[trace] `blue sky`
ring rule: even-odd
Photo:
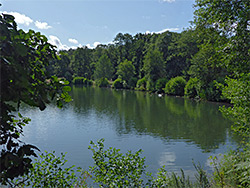
[[[57,45],[59,49],[67,49],[71,47],[84,46],[93,47],[100,43],[105,44],[113,41],[117,33],[129,33],[133,35],[137,33],[143,33],[162,32],[166,30],[180,32],[185,28],[191,26],[189,22],[193,20],[193,5],[196,0],[1,0],[0,12],[9,13],[15,15],[19,28],[26,30],[31,29],[40,32],[48,37],[51,43]]]

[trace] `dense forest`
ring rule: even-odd
[[[111,44],[103,45],[99,45],[94,49],[83,47],[60,52],[60,59],[52,61],[48,68],[51,74],[59,77],[63,77],[76,84],[91,84],[94,79],[97,86],[108,86],[108,80],[112,84],[114,88],[122,88],[129,89],[144,90],[182,96],[185,94],[187,97],[215,101],[223,101],[226,99],[222,97],[222,89],[221,85],[225,85],[225,77],[232,77],[236,76],[235,71],[239,74],[242,72],[250,72],[249,61],[242,56],[243,66],[241,70],[235,70],[235,66],[229,62],[232,54],[229,47],[233,36],[223,35],[215,27],[208,27],[200,26],[204,28],[192,27],[180,33],[170,32],[168,31],[161,34],[145,34],[139,33],[133,36],[127,33],[126,34],[118,33]],[[226,57],[224,50],[219,49],[226,48],[227,52]]]
[[[22,177],[20,185],[26,181],[31,180],[33,184],[44,179],[49,178],[51,185],[62,181],[68,185],[60,187],[75,187],[75,175],[63,177],[63,175],[68,174],[71,169],[61,172],[62,168],[55,168],[55,175],[60,171],[62,176],[51,176],[51,168],[60,164],[66,164],[58,159],[54,160],[53,155],[42,155],[46,162],[55,162],[44,176],[35,173],[39,167],[44,168],[43,164],[32,163],[32,156],[37,157],[36,153],[39,149],[35,146],[21,142],[20,137],[23,132],[23,127],[31,120],[19,114],[15,116],[13,112],[18,111],[21,103],[44,110],[49,102],[56,101],[58,107],[62,107],[63,102],[69,102],[71,99],[68,93],[70,90],[69,83],[90,85],[94,83],[96,86],[105,87],[111,86],[118,89],[132,89],[183,96],[191,98],[215,101],[226,101],[233,105],[228,108],[221,108],[222,113],[234,122],[233,129],[241,138],[241,149],[227,154],[209,183],[205,172],[197,167],[200,177],[197,182],[200,187],[249,187],[250,163],[249,137],[250,133],[250,15],[250,2],[246,0],[232,0],[228,1],[214,0],[195,0],[194,20],[191,27],[180,33],[166,32],[159,34],[143,34],[139,33],[134,36],[120,33],[116,35],[112,43],[105,45],[98,45],[94,50],[86,47],[57,52],[54,46],[48,43],[48,39],[40,33],[31,30],[26,32],[18,28],[13,16],[5,14],[0,15],[0,29],[1,91],[0,102],[1,108],[0,145],[1,149],[0,158],[0,184],[17,186],[11,181],[18,177]],[[114,148],[113,152],[103,150],[103,143],[101,139],[98,146],[92,143],[93,156],[100,168],[96,167],[92,168],[97,182],[106,183],[107,186],[114,186],[112,178],[114,174],[119,181],[118,186],[130,185],[137,185],[131,187],[142,187],[141,175],[144,169],[144,159],[139,157],[139,151],[134,155],[130,153],[124,158]],[[179,177],[170,177],[161,169],[157,177],[153,182],[152,187],[160,187],[164,185],[168,187],[195,187],[185,180],[185,176]],[[112,173],[104,177],[103,172],[103,162],[101,157],[105,156],[127,162],[129,166],[116,173],[111,167]],[[118,175],[122,173],[127,174],[134,174],[125,181],[123,176]],[[110,160],[111,165],[119,165],[116,160]]]

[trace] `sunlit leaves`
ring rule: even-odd
[[[142,174],[145,174],[145,158],[140,157],[142,150],[140,150],[134,153],[130,151],[124,154],[121,153],[119,149],[114,148],[110,148],[106,150],[104,148],[104,139],[100,139],[95,145],[93,141],[89,143],[93,146],[89,146],[89,148],[93,153],[93,158],[96,165],[90,168],[94,176],[94,181],[100,184],[100,186],[117,187],[139,187],[143,186]]]
[[[61,156],[57,157],[54,151],[50,153],[46,151],[44,151],[46,152],[39,155],[39,159],[35,159],[35,162],[33,163],[29,173],[21,178],[20,178],[15,181],[13,181],[13,185],[23,186],[42,187],[85,187],[85,183],[86,183],[84,178],[86,177],[87,173],[83,171],[84,170],[80,168],[76,169],[78,170],[74,169],[75,166],[66,167],[67,160],[65,158],[65,154],[61,153]],[[80,173],[80,177],[77,177],[76,172]]]
[[[25,144],[20,142],[19,138],[22,133],[22,129],[30,120],[21,116],[20,112],[18,120],[13,114],[13,111],[17,111],[19,108],[21,103],[25,103],[31,106],[37,107],[41,110],[45,109],[47,104],[51,102],[54,99],[58,101],[58,105],[61,107],[63,101],[69,102],[71,99],[68,93],[70,89],[67,82],[54,77],[50,77],[46,69],[50,61],[57,57],[55,47],[48,43],[47,38],[39,33],[31,30],[25,32],[22,30],[18,30],[13,16],[2,14],[0,16],[0,58],[1,80],[0,78],[1,96],[0,103],[1,109],[0,142],[1,146],[0,163],[0,181],[4,184],[9,183],[9,180],[24,174],[27,173],[31,165],[31,161],[30,156],[36,156],[34,151],[39,149],[34,146]]]

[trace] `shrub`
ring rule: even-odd
[[[198,96],[198,86],[199,82],[197,78],[196,77],[194,78],[190,78],[186,85],[184,89],[185,93],[185,96],[189,98],[196,98],[194,97]]]
[[[146,86],[147,91],[154,91],[155,90],[154,87],[155,84],[154,83],[150,78],[148,81],[147,79]]]
[[[222,88],[221,84],[220,84],[215,80],[211,82],[205,86],[202,87],[199,93],[199,97],[206,100],[211,101],[219,101],[223,100],[222,97]]]
[[[83,85],[89,86],[93,85],[93,84],[92,80],[90,80],[86,78],[83,80]]]
[[[174,95],[183,96],[184,94],[184,90],[186,83],[185,79],[182,77],[178,76],[178,77],[173,78],[169,81],[167,82],[164,90],[166,91],[164,92],[170,95]]]
[[[180,177],[174,173],[170,174],[166,171],[164,167],[159,169],[156,177],[152,177],[152,173],[146,173],[145,158],[140,157],[142,150],[140,150],[134,153],[130,151],[124,154],[120,153],[120,150],[115,148],[110,148],[104,151],[104,139],[101,139],[95,144],[91,141],[89,148],[93,153],[92,157],[94,160],[95,166],[89,168],[93,174],[93,178],[94,182],[99,183],[99,187],[182,187],[191,188],[196,187],[198,188],[209,187],[210,183],[209,182],[207,173],[204,171],[200,165],[194,165],[197,172],[195,177],[197,178],[195,182],[191,182],[188,176],[186,177],[183,170],[181,170],[182,173]]]
[[[80,168],[74,169],[74,166],[69,167],[65,168],[65,164],[67,161],[65,158],[65,154],[61,153],[61,157],[57,157],[55,156],[55,152],[49,153],[45,151],[45,154],[41,154],[39,159],[35,159],[35,161],[36,162],[32,163],[32,166],[28,175],[24,175],[22,178],[14,180],[12,184],[16,187],[71,187],[87,187],[86,184],[87,172],[85,172]],[[75,171],[81,173],[80,177],[76,177]]]
[[[164,91],[163,90],[167,82],[167,79],[165,78],[160,78],[162,79],[158,79],[156,82],[155,87],[156,91],[160,93]]]
[[[113,83],[112,87],[118,89],[122,89],[123,87],[123,83],[122,79],[118,78],[119,79],[116,79]]]
[[[143,181],[141,177],[145,172],[146,167],[145,164],[145,158],[140,157],[141,150],[134,153],[130,151],[123,155],[119,149],[111,148],[104,150],[104,139],[101,139],[95,144],[91,141],[92,148],[90,145],[89,148],[93,153],[93,157],[95,165],[96,166],[90,167],[90,169],[94,176],[94,181],[100,184],[101,187],[143,187]]]
[[[75,85],[82,85],[89,86],[93,85],[93,82],[90,80],[84,77],[76,77],[74,78],[72,83]]]
[[[96,85],[99,87],[108,87],[109,85],[108,79],[106,78],[102,78],[98,80],[97,79]]]
[[[76,77],[74,78],[72,83],[75,85],[78,85],[83,84],[83,80],[86,78],[83,77]]]
[[[138,80],[136,86],[136,87],[138,90],[142,90],[142,91],[146,90],[146,82],[147,82],[145,77],[143,78]]]
[[[137,78],[135,77],[133,77],[129,79],[128,83],[128,87],[133,89],[134,88],[136,87],[137,82]]]
[[[246,149],[245,147],[245,151],[232,151],[225,155],[224,155],[223,159],[218,162],[218,160],[215,156],[213,159],[213,165],[215,166],[215,170],[213,178],[216,186],[219,187],[237,187],[241,188],[250,187],[250,167],[249,169],[250,163],[250,151],[248,146]]]

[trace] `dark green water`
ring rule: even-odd
[[[204,102],[199,103],[186,99],[166,96],[160,97],[142,92],[126,91],[97,88],[73,87],[72,92],[73,101],[62,109],[57,109],[54,105],[50,105],[42,112],[37,109],[31,108],[22,108],[22,114],[32,119],[30,125],[26,126],[24,130],[24,141],[36,145],[42,150],[61,152],[67,152],[66,156],[70,164],[83,167],[88,170],[88,166],[93,165],[92,155],[91,151],[87,149],[91,139],[95,142],[101,138],[105,138],[105,146],[120,148],[123,153],[129,150],[136,151],[140,149],[144,150],[142,156],[146,156],[146,163],[150,172],[156,173],[157,169],[165,165],[169,172],[180,172],[181,167],[192,178],[195,171],[192,162],[200,163],[205,169],[210,170],[210,165],[209,156],[221,154],[225,153],[227,150],[236,146],[234,139],[230,130],[230,122],[224,119],[218,109],[220,104]]]

